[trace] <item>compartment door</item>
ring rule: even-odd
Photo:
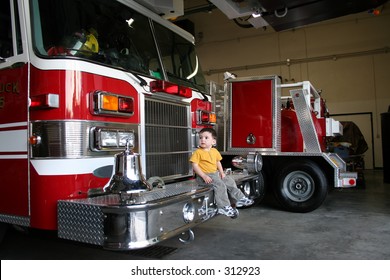
[[[231,85],[230,109],[231,123],[231,128],[230,133],[231,143],[230,148],[234,150],[236,149],[275,150],[275,135],[276,135],[274,123],[275,113],[274,90],[275,92],[274,79],[261,79],[259,80],[233,81]]]

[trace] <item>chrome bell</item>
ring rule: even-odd
[[[115,161],[114,166],[113,173],[109,182],[103,189],[106,193],[107,192],[122,194],[128,194],[139,193],[145,191],[151,190],[152,186],[146,181],[142,173],[141,166],[140,155],[133,152],[132,147],[129,141],[126,141],[126,149],[121,153],[115,154]]]

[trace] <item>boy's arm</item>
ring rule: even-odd
[[[212,180],[207,174],[203,172],[197,163],[193,162],[192,161],[192,166],[195,173],[204,180],[205,183],[211,183],[212,181]]]
[[[222,165],[220,161],[217,161],[217,168],[219,172],[220,176],[222,179],[226,176],[223,170],[223,169]]]

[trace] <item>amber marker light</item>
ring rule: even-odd
[[[209,120],[210,123],[215,124],[216,124],[217,120],[216,115],[215,113],[210,113]]]
[[[118,96],[110,95],[105,95],[105,94],[101,96],[101,107],[103,110],[114,111],[118,111],[118,104],[119,104],[118,100]]]
[[[91,100],[92,107],[91,105],[91,113],[95,115],[107,115],[121,117],[131,117],[134,113],[134,98],[128,96],[124,96],[109,92],[103,91],[96,91],[91,94],[92,97]]]
[[[33,135],[29,137],[29,143],[33,146],[39,145],[41,142],[41,137],[37,135]]]

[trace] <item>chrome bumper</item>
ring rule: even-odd
[[[114,250],[129,250],[147,247],[167,239],[178,235],[215,216],[217,211],[214,201],[214,194],[212,188],[205,186],[198,186],[194,180],[166,185],[163,189],[158,188],[135,195],[125,203],[121,200],[119,195],[110,194],[86,199],[64,200],[58,202],[58,236],[65,239],[103,246],[104,248]]]

